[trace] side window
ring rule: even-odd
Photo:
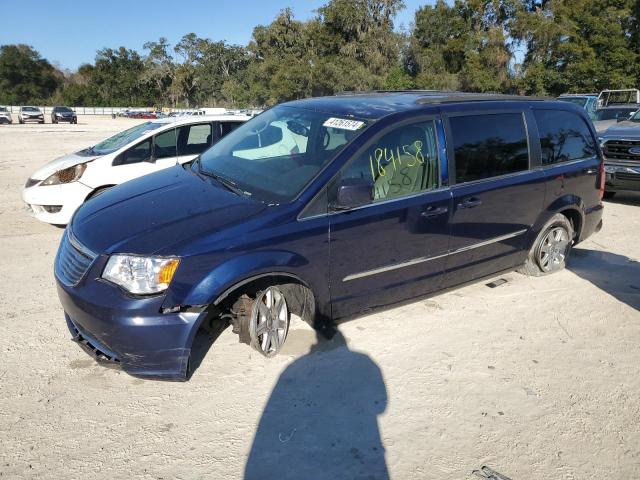
[[[508,113],[504,114],[488,114],[453,117],[449,119],[452,133],[456,179],[456,183],[460,183],[483,179],[527,170],[529,165],[527,137],[523,117],[521,113]]]
[[[439,184],[438,176],[437,149],[435,126],[433,121],[427,121],[397,128],[384,135],[368,149],[348,165],[341,175],[341,179],[358,178],[370,179],[373,183],[374,189],[374,202],[401,197],[437,188]]]
[[[539,133],[542,153],[542,164],[547,165],[596,156],[596,146],[592,135],[584,120],[578,115],[571,112],[556,110],[534,110],[534,114]]]
[[[124,165],[137,163],[150,160],[151,155],[151,139],[148,139],[130,148],[124,152],[119,155],[117,159],[114,163],[118,165]]]
[[[201,124],[189,125],[181,127],[179,134],[180,141],[178,147],[178,156],[191,155],[197,155],[208,149],[211,144],[212,134],[212,129],[211,124],[207,123],[208,124]]]
[[[234,130],[239,126],[241,125],[241,122],[221,122],[219,123],[220,127],[220,134],[221,132],[220,138],[221,138],[232,132]]]
[[[175,157],[177,153],[176,146],[177,138],[176,129],[171,129],[167,131],[159,134],[154,137],[154,158],[159,159]]]

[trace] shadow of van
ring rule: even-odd
[[[613,297],[635,309],[640,311],[640,262],[636,261],[625,256],[609,252],[579,248],[575,248],[571,254],[567,268],[580,277],[590,282]]]
[[[268,400],[257,429],[245,469],[245,480],[284,479],[389,479],[377,418],[386,409],[387,393],[381,372],[376,364],[366,355],[349,350],[345,340],[339,330],[330,341],[316,334],[316,342],[307,353],[290,364],[281,375]]]

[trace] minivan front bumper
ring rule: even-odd
[[[133,375],[182,380],[187,378],[192,341],[203,313],[181,312],[164,314],[160,312],[164,296],[133,298],[127,297],[119,288],[100,280],[91,280],[76,287],[68,287],[56,279],[58,295],[63,307],[67,324],[73,339],[97,360],[118,363],[124,371]]]

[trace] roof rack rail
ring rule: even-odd
[[[600,109],[611,104],[632,103],[640,104],[640,90],[633,88],[631,89],[619,89],[609,90],[609,89],[601,91],[598,97],[598,102]]]
[[[515,101],[519,100],[540,101],[550,100],[550,97],[542,97],[524,96],[504,94],[453,92],[447,92],[446,94],[440,97],[436,96],[431,97],[427,96],[418,99],[417,103],[421,104],[436,103],[450,103],[464,101]]]

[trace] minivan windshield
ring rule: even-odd
[[[25,111],[39,111],[39,109],[35,107],[32,107],[28,106],[26,107],[22,107],[22,110]]]
[[[90,155],[106,155],[119,149],[144,135],[146,133],[156,129],[164,125],[163,123],[150,122],[146,122],[121,132],[103,141],[89,149],[86,153]]]
[[[235,190],[267,203],[287,202],[295,198],[315,175],[339,153],[354,138],[366,128],[367,121],[289,106],[277,106],[250,120],[226,136],[202,155],[197,164],[200,173],[214,177],[227,186],[231,185]]]
[[[52,110],[55,112],[72,112],[72,110],[68,107],[56,107]]]

